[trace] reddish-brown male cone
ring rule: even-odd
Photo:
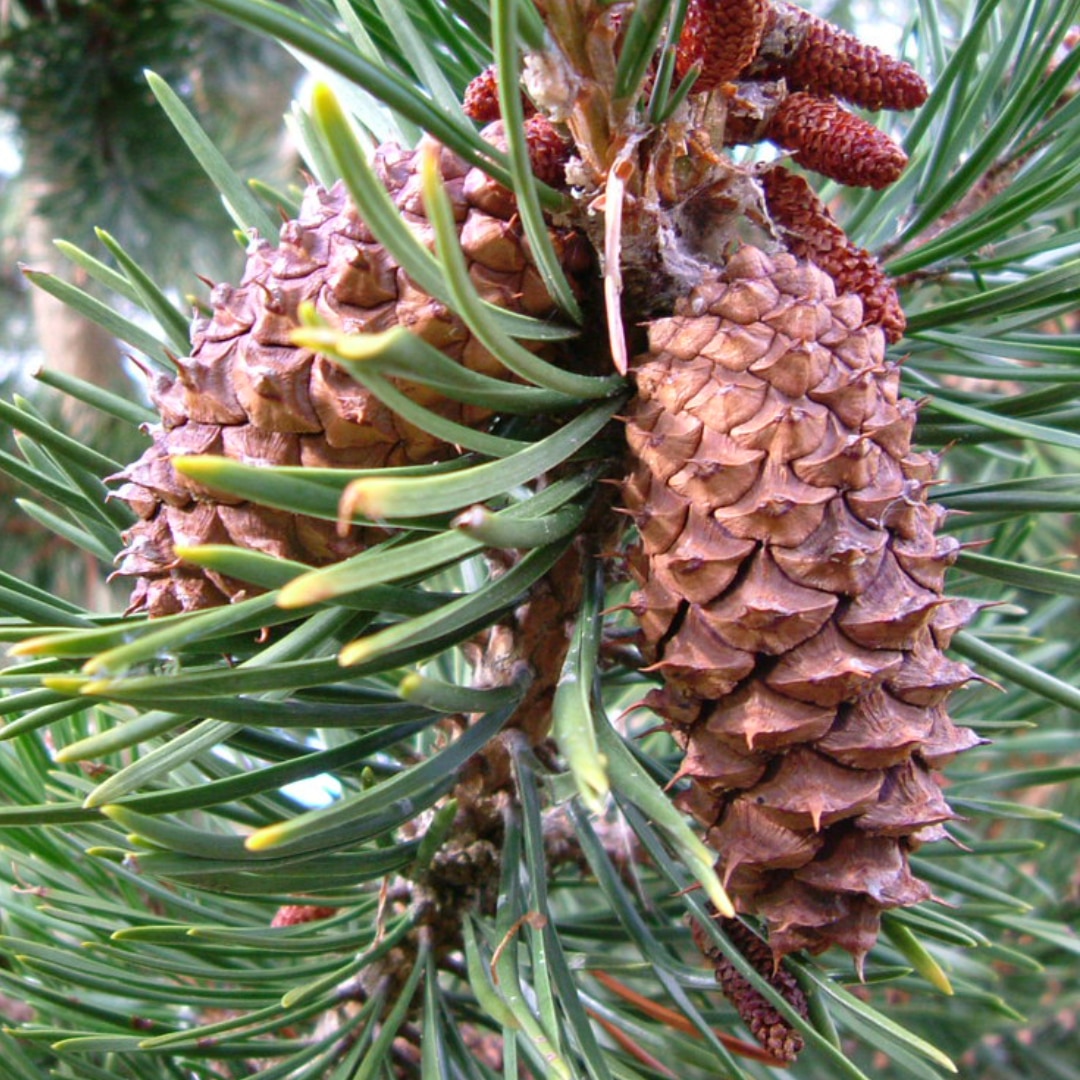
[[[821,98],[837,97],[864,109],[910,110],[924,103],[929,93],[925,83],[914,67],[866,44],[831,23],[785,0],[689,0],[677,51],[676,75],[683,78],[696,63],[701,69],[694,91],[710,91],[736,78],[759,81],[783,80],[789,92],[805,91]]]
[[[839,292],[828,273],[787,253],[771,255],[747,245],[649,328],[650,351],[634,363],[637,390],[627,428],[633,466],[623,491],[641,538],[632,562],[641,587],[634,597],[650,667],[664,682],[649,698],[687,754],[679,774],[693,785],[680,799],[703,822],[722,877],[741,911],[764,917],[774,955],[838,945],[861,958],[875,941],[882,910],[927,899],[930,890],[911,876],[907,855],[952,817],[931,770],[979,740],[950,722],[943,701],[972,674],[941,652],[970,607],[941,595],[942,575],[958,551],[955,540],[935,535],[942,512],[925,498],[935,460],[910,448],[916,408],[898,396],[898,368],[884,357],[884,336],[854,292]]]
[[[694,92],[709,92],[737,77],[755,57],[759,48],[769,12],[769,0],[689,0],[685,19],[677,50],[676,75],[684,78],[695,64],[700,65],[700,73],[694,87]]]
[[[863,43],[830,23],[782,0],[690,0],[677,49],[676,73],[681,78],[698,68],[694,93],[713,91],[729,83],[724,136],[726,144],[770,141],[793,154],[796,163],[844,184],[882,188],[897,180],[907,163],[907,155],[889,136],[841,105],[840,100],[865,108],[912,109],[926,100],[927,87],[913,67]]]
[[[820,96],[835,96],[864,109],[910,110],[922,105],[928,96],[928,87],[914,68],[861,41],[825,20],[785,0],[771,0],[766,24],[755,60],[745,73],[747,77],[769,79],[783,78],[791,91],[807,91]]]
[[[834,98],[822,98],[806,93],[788,93],[782,84],[752,84],[742,84],[741,92],[729,103],[724,134],[726,144],[756,143],[766,140],[791,153],[797,164],[846,185],[881,189],[895,182],[903,172],[908,162],[907,154],[883,131],[846,109]]]
[[[859,296],[863,303],[866,322],[880,326],[889,341],[895,343],[903,337],[906,319],[894,286],[877,261],[869,252],[853,244],[804,178],[781,166],[775,166],[764,171],[760,178],[767,208],[774,225],[784,236],[788,249],[797,256],[808,259],[832,277],[839,293],[850,292]]]

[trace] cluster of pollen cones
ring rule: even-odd
[[[895,290],[871,255],[852,244],[802,178],[782,164],[747,171],[773,230],[767,244],[737,248],[721,263],[702,262],[698,283],[648,329],[648,351],[632,365],[637,394],[628,408],[629,471],[621,493],[638,532],[629,560],[639,587],[633,598],[650,672],[662,683],[647,698],[685,751],[679,802],[703,824],[738,910],[764,920],[773,961],[795,950],[840,946],[861,959],[876,939],[882,910],[928,899],[907,858],[922,842],[941,838],[952,815],[932,771],[979,740],[950,721],[945,700],[973,674],[942,653],[976,605],[943,596],[943,577],[959,546],[936,532],[943,513],[927,499],[937,460],[911,448],[916,406],[898,396],[899,371],[884,350],[904,334],[904,317]],[[469,369],[510,377],[453,312],[417,287],[373,236],[342,190],[313,187],[277,245],[254,243],[241,285],[214,288],[211,314],[196,323],[191,354],[152,388],[162,418],[149,451],[124,473],[118,494],[138,512],[118,572],[136,578],[132,607],[160,615],[228,602],[250,591],[242,583],[182,565],[174,547],[218,541],[320,566],[353,554],[379,535],[223,497],[172,469],[174,454],[222,454],[247,463],[369,468],[434,461],[457,451],[398,417],[326,359],[292,343],[299,305],[309,301],[331,325],[359,333],[404,326]],[[845,183],[879,187],[898,178],[906,162],[902,149],[839,101],[866,108],[913,108],[927,95],[915,72],[782,0],[690,0],[676,71],[726,102],[725,142],[773,141],[800,164]],[[542,319],[556,314],[523,238],[513,194],[443,149],[440,158],[472,280],[484,299]],[[423,240],[429,237],[418,182],[419,153],[384,145],[375,156],[375,170],[401,213]],[[573,144],[543,113],[531,108],[526,131],[537,171],[558,184]],[[552,227],[552,236],[572,279],[596,271],[578,233]],[[489,414],[403,383],[423,405],[464,425],[484,425]],[[468,114],[488,122],[498,113],[489,72],[469,89]],[[792,1056],[794,1042],[755,1012],[778,1056]],[[566,640],[559,624],[535,649],[561,655]],[[544,346],[548,360],[568,364],[567,347]]]

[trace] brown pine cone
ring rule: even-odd
[[[119,493],[141,519],[129,530],[117,573],[137,578],[130,608],[156,616],[221,604],[259,590],[213,572],[187,567],[175,557],[174,546],[228,543],[318,566],[349,557],[372,541],[370,530],[357,529],[339,537],[334,522],[292,514],[226,497],[176,473],[169,461],[176,454],[220,454],[251,464],[373,468],[429,462],[456,453],[455,448],[404,421],[328,359],[292,343],[300,304],[309,301],[329,324],[353,332],[376,332],[402,325],[466,367],[498,378],[510,375],[441,302],[420,290],[374,237],[339,184],[328,191],[314,186],[308,190],[298,219],[284,224],[277,247],[263,239],[253,244],[240,286],[216,285],[211,296],[212,314],[195,325],[190,356],[178,360],[176,377],[162,377],[150,388],[162,422],[151,430],[153,445],[121,475]],[[481,296],[494,304],[540,318],[555,317],[556,309],[529,254],[511,193],[443,148],[439,164],[453,203],[470,275]],[[422,238],[430,234],[420,195],[418,168],[422,152],[385,145],[376,152],[374,168],[403,216]],[[416,384],[398,382],[402,391],[440,415],[473,427],[487,423],[488,411],[455,401]],[[572,263],[580,259],[581,248],[557,232],[552,238]],[[550,167],[556,156],[550,140],[541,144],[541,157]],[[501,138],[501,124],[486,132],[493,142]]]
[[[910,448],[916,408],[898,397],[898,368],[885,360],[882,330],[868,325],[859,296],[840,292],[827,273],[788,254],[770,256],[746,246],[649,329],[650,350],[633,367],[638,391],[626,430],[634,465],[623,490],[641,539],[631,563],[641,585],[632,602],[641,622],[646,655],[665,684],[649,698],[686,752],[680,774],[697,789],[684,800],[705,825],[723,877],[739,909],[767,920],[773,955],[838,945],[861,957],[875,941],[882,909],[926,900],[930,892],[908,870],[907,853],[953,817],[931,772],[950,756],[979,742],[972,732],[954,727],[944,708],[945,698],[972,675],[941,652],[971,607],[942,596],[942,578],[959,545],[935,534],[942,512],[925,500],[935,460]]]

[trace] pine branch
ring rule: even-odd
[[[1068,1015],[1076,1000],[1076,763],[1069,758],[1080,651],[1070,635],[1080,587],[1070,522],[1076,511],[1075,233],[1076,52],[1066,47],[1080,4],[975,4],[956,21],[921,3],[910,47],[934,87],[914,119],[887,121],[912,160],[899,182],[877,193],[823,192],[854,241],[889,259],[908,318],[902,390],[920,400],[917,439],[947,452],[932,503],[949,512],[940,542],[961,541],[941,634],[986,677],[956,694],[954,720],[977,733],[948,773],[951,842],[924,843],[910,862],[940,901],[894,910],[866,956],[793,954],[775,975],[760,950],[768,916],[716,923],[707,901],[731,919],[740,867],[720,864],[688,822],[714,795],[691,786],[677,701],[645,654],[655,607],[634,598],[630,575],[644,573],[610,507],[626,451],[615,425],[631,409],[602,330],[623,323],[633,352],[645,347],[635,320],[656,313],[673,323],[670,298],[688,290],[686,253],[658,249],[654,204],[726,266],[732,237],[709,223],[737,207],[741,226],[797,233],[724,150],[723,119],[774,108],[779,93],[739,67],[712,99],[696,95],[679,4],[478,7],[469,0],[303,5],[304,14],[261,0],[205,0],[204,5],[281,40],[338,81],[295,117],[316,174],[346,181],[335,193],[312,189],[273,249],[276,220],[181,107],[170,110],[243,227],[256,226],[248,286],[216,289],[189,340],[167,289],[111,236],[100,255],[69,245],[72,260],[119,299],[115,305],[37,277],[145,355],[165,440],[222,423],[190,408],[207,400],[204,359],[236,338],[292,354],[350,403],[327,428],[365,427],[367,442],[334,460],[280,460],[253,439],[239,455],[176,441],[125,470],[119,497],[105,498],[114,455],[75,443],[26,401],[3,405],[3,419],[21,433],[0,466],[33,495],[33,517],[101,561],[123,549],[122,571],[182,583],[141,600],[154,615],[96,613],[8,573],[0,579],[0,631],[13,659],[0,673],[0,784],[7,867],[0,876],[6,919],[0,992],[24,1008],[1,1038],[10,1075],[146,1078],[453,1076],[771,1075],[694,944],[695,934],[753,1026],[766,1014],[785,1051],[806,1043],[792,1076],[857,1077],[1068,1074]],[[536,182],[522,132],[492,143],[457,106],[466,83],[497,57],[503,107],[516,101],[522,56],[529,99],[579,140],[564,191]],[[212,529],[187,529],[159,560],[144,513],[180,519],[189,492],[227,508]],[[133,431],[146,408],[45,375]],[[374,290],[361,327],[335,323],[345,302],[324,288],[332,261],[335,289]],[[268,400],[291,420],[283,444],[315,434],[300,393]],[[284,300],[299,265],[320,277],[302,316]],[[370,311],[409,301],[421,331],[383,326]],[[603,288],[642,302],[631,318],[603,313]],[[628,194],[617,231],[596,222],[619,184]],[[163,606],[211,581],[218,606]],[[321,555],[285,543],[280,522],[319,540]],[[923,741],[929,757],[958,749],[947,734]],[[427,149],[388,148],[389,132]],[[365,128],[383,144],[369,163]],[[654,636],[670,647],[682,622]]]

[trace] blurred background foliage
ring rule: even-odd
[[[161,112],[143,74],[156,69],[203,119],[208,132],[239,169],[275,182],[296,178],[297,161],[280,124],[303,71],[278,46],[179,0],[9,0],[0,14],[0,386],[24,393],[33,385],[28,375],[42,364],[126,394],[143,397],[143,378],[126,364],[119,342],[81,314],[23,281],[18,264],[57,273],[100,298],[106,294],[53,247],[58,238],[83,248],[96,247],[95,228],[105,229],[179,300],[200,288],[196,274],[219,280],[236,276],[243,264],[243,244],[236,239],[216,188]],[[92,602],[107,595],[96,567],[69,558],[13,507],[14,489],[0,477],[0,558],[16,575]],[[94,415],[52,393],[38,393],[39,404],[70,429],[107,443],[121,460],[137,455],[140,441],[127,426]],[[9,430],[0,431],[4,450],[12,447]]]

